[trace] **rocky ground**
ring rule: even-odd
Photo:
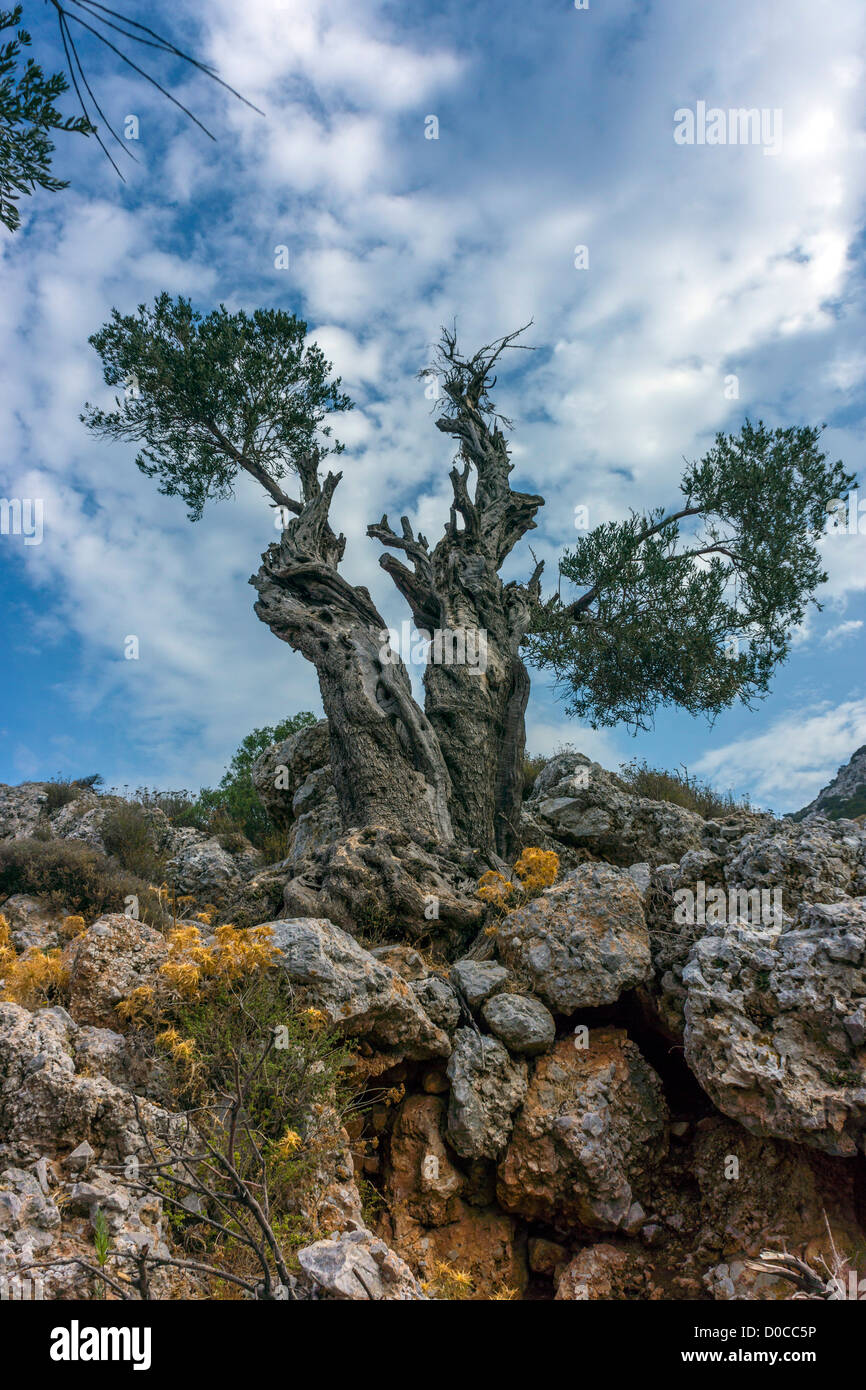
[[[245,929],[270,922],[285,980],[352,1043],[360,1104],[345,1122],[345,1143],[327,1178],[326,1216],[296,1259],[295,1296],[356,1299],[450,1297],[549,1299],[761,1299],[790,1297],[791,1285],[748,1265],[766,1247],[785,1248],[814,1263],[834,1247],[866,1275],[866,826],[813,814],[798,822],[745,811],[713,822],[671,803],[648,801],[580,754],[561,754],[543,767],[523,811],[523,843],[559,854],[559,880],[511,911],[490,909],[477,895],[477,880],[490,865],[468,850],[448,852],[378,827],[342,833],[328,767],[326,729],[320,724],[267,751],[255,772],[259,793],[287,837],[286,859],[266,866],[256,851],[153,820],[172,886]],[[101,1212],[118,1247],[172,1251],[171,1224],[158,1197],[136,1195],[121,1170],[142,1148],[135,1108],[145,1107],[152,1132],[169,1134],[182,1121],[166,1102],[157,1061],[132,1050],[115,1006],[151,979],[166,954],[165,930],[121,911],[101,912],[70,940],[62,925],[71,908],[52,895],[17,892],[1,904],[17,954],[61,948],[65,984],[62,1004],[0,1003],[0,1254],[7,1277],[39,1260],[93,1252],[93,1224]],[[100,851],[108,800],[89,791],[50,811],[44,783],[0,788],[0,842],[79,840]],[[41,1274],[46,1297],[92,1296],[93,1282],[75,1264]],[[202,1285],[186,1272],[166,1266],[154,1278],[155,1297],[202,1297]],[[702,886],[724,890],[727,910],[691,922],[681,907]],[[760,890],[779,891],[781,908],[769,921],[759,908]]]

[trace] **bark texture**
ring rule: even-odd
[[[367,532],[392,550],[403,551],[408,564],[387,553],[379,560],[410,605],[416,627],[445,636],[425,672],[425,713],[436,735],[450,774],[450,820],[460,841],[509,858],[518,848],[529,677],[519,654],[533,602],[538,597],[542,565],[538,564],[528,584],[503,583],[498,572],[516,543],[535,525],[534,516],[544,499],[512,490],[508,479],[512,469],[505,436],[487,393],[496,380],[490,375],[496,360],[517,334],[509,335],[467,359],[459,355],[453,334],[443,334],[440,360],[446,407],[436,426],[458,442],[458,464],[450,470],[453,500],[444,535],[432,551],[423,535],[414,536],[407,518],[402,519],[400,536],[389,527],[387,515]],[[483,652],[484,661],[448,660],[462,636],[466,651]]]
[[[329,506],[341,475],[331,473],[320,483],[314,458],[301,473],[304,498],[300,511],[262,557],[262,566],[251,581],[258,593],[255,611],[274,633],[315,665],[330,733],[333,776],[345,826],[387,825],[404,830],[419,839],[449,843],[454,839],[449,809],[451,788],[448,773],[434,730],[412,696],[407,669],[393,652],[383,661],[383,635],[388,631],[366,588],[349,584],[337,570],[345,548],[345,537],[335,535],[328,521]]]

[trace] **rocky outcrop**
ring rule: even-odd
[[[16,785],[0,784],[0,840],[31,836],[43,817],[47,796],[46,784],[29,782]]]
[[[687,849],[700,847],[702,820],[697,814],[672,803],[653,801],[630,792],[617,776],[579,753],[563,753],[550,760],[538,775],[525,808],[529,820],[524,830],[524,843],[536,843],[527,837],[534,822],[555,839],[569,846],[585,849],[610,863],[624,867],[641,860],[655,865],[678,860]]]
[[[866,743],[856,750],[848,762],[839,768],[835,777],[820,791],[816,797],[796,814],[793,819],[799,821],[813,814],[821,814],[831,819],[862,817],[866,812]]]
[[[738,1120],[752,1133],[790,1139],[836,1154],[849,1155],[866,1148],[866,898],[830,904],[802,905],[795,922],[782,931],[734,923],[711,931],[696,942],[683,976],[687,991],[685,1010],[685,1053],[689,1066],[722,1112]]]
[[[802,903],[832,903],[844,897],[866,895],[866,826],[843,820],[831,822],[818,817],[802,823],[776,822],[769,827],[743,836],[725,866],[724,876],[727,885],[749,889],[781,890],[784,909],[791,913]]]
[[[505,1156],[499,1166],[497,1191],[500,1204],[509,1211],[559,1227],[606,1231],[627,1228],[638,1215],[634,1209],[643,1186],[667,1147],[667,1111],[660,1080],[622,1030],[603,1028],[590,1032],[588,1048],[577,1047],[573,1038],[560,1040],[552,1053],[538,1059]]]
[[[579,866],[561,883],[506,917],[495,938],[501,959],[555,1012],[568,1015],[579,1008],[611,1003],[651,974],[649,939],[640,890],[628,872],[601,863]]]
[[[277,963],[292,983],[302,987],[309,1005],[323,1011],[331,1024],[338,1024],[348,1036],[362,1036],[379,1049],[405,1057],[420,1058],[449,1055],[451,1048],[447,1035],[430,1020],[410,986],[389,965],[371,955],[355,939],[325,919],[283,919],[268,923],[277,954]]]

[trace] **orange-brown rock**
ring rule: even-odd
[[[638,1192],[667,1149],[667,1110],[659,1079],[623,1030],[608,1027],[590,1031],[588,1048],[577,1048],[572,1038],[560,1040],[553,1052],[536,1061],[525,1101],[498,1171],[497,1195],[503,1209],[553,1225],[603,1231],[625,1228]]]

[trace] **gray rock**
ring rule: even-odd
[[[703,821],[697,814],[669,802],[658,802],[633,794],[620,779],[580,753],[564,753],[552,759],[538,775],[526,808],[547,833],[569,846],[584,848],[614,864],[625,867],[638,861],[655,865],[680,858],[687,849],[700,847]]]
[[[470,1029],[459,1029],[456,1035],[454,1049],[446,1069],[451,1085],[446,1134],[448,1141],[457,1153],[466,1158],[496,1158],[508,1142],[515,1112],[523,1101],[527,1086],[527,1064],[522,1061],[513,1061],[501,1043],[494,1038],[481,1035]]]
[[[455,992],[448,982],[433,973],[419,980],[414,979],[410,982],[410,986],[430,1019],[439,1027],[450,1033],[458,1026],[461,1018],[461,1007]]]
[[[754,1134],[778,1137],[843,1156],[866,1150],[866,1074],[863,1067],[862,1038],[866,1012],[866,898],[829,904],[802,904],[795,921],[781,930],[734,923],[696,941],[682,978],[687,990],[685,1009],[685,1056],[690,1067],[719,1109]]]
[[[476,1009],[505,984],[509,974],[504,967],[494,962],[463,959],[455,962],[451,969],[451,979],[464,996],[470,1008]]]
[[[570,1014],[579,1008],[615,1002],[621,994],[652,975],[649,942],[641,894],[628,872],[600,863],[581,865],[562,882],[505,918],[496,938],[499,955],[519,976],[530,979],[532,988],[554,1012]]]
[[[298,1260],[306,1275],[328,1296],[335,1299],[359,1301],[426,1301],[426,1295],[407,1264],[381,1240],[365,1229],[346,1232],[332,1239],[318,1241],[298,1251]]]
[[[375,958],[353,938],[324,918],[279,919],[265,925],[271,928],[281,967],[294,983],[304,986],[311,1005],[322,1010],[333,1024],[338,1024],[348,1035],[363,1037],[379,1048],[412,1058],[450,1055],[448,1037],[431,1021],[407,982],[386,963]]]
[[[489,1028],[505,1045],[511,1052],[526,1055],[535,1055],[549,1050],[555,1042],[555,1026],[553,1017],[544,1005],[530,996],[508,993],[502,993],[487,1000],[482,1009],[482,1015]]]
[[[667,1151],[667,1109],[660,1080],[622,1030],[605,1028],[591,1030],[588,1048],[576,1048],[570,1038],[560,1040],[553,1051],[537,1060],[528,1092],[498,1172],[497,1195],[505,1210],[567,1230],[569,1224],[601,1231],[626,1229],[633,1217],[635,1204],[651,1173]]]
[[[55,948],[64,940],[61,929],[64,914],[44,903],[38,898],[23,894],[15,894],[6,899],[0,909],[10,925],[12,942],[19,953],[29,948],[44,950]]]

